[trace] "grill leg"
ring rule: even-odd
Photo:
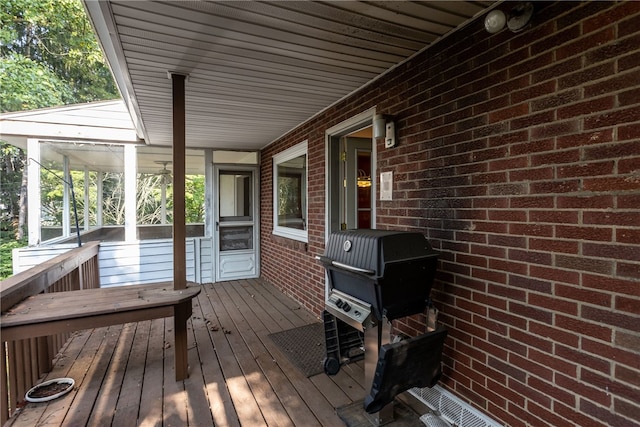
[[[381,346],[390,343],[391,337],[391,322],[385,318],[379,323],[372,319],[370,326],[365,328],[364,334],[365,350],[365,356],[364,371],[365,377],[364,386],[365,390],[370,390],[373,382]],[[393,420],[394,416],[394,407],[393,402],[384,407],[379,411],[373,414],[366,414],[367,417],[374,426],[381,426]]]

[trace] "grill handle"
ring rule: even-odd
[[[346,270],[353,272],[366,274],[371,275],[375,274],[374,270],[365,269],[353,266],[335,261],[331,261],[331,264],[336,267],[345,269]]]
[[[330,264],[336,267],[344,269],[352,272],[370,275],[374,275],[375,271],[373,270],[356,267],[336,261],[330,259],[330,258],[323,256],[316,256],[316,259],[319,260],[325,264]]]

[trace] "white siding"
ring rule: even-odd
[[[150,283],[162,281],[171,281],[173,277],[173,243],[171,239],[152,240],[131,242],[107,242],[101,243],[99,253],[99,266],[101,287]],[[213,282],[214,275],[212,242],[212,238],[188,238],[186,244],[187,280],[197,283],[206,283]],[[14,274],[39,264],[77,246],[70,244],[65,244],[28,248],[21,248],[13,251]]]
[[[35,266],[77,247],[77,244],[62,244],[53,246],[28,247],[15,249],[12,252],[13,274],[16,274],[30,268]]]

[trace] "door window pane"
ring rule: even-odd
[[[252,185],[251,172],[239,172],[221,171],[219,177],[219,199],[220,221],[248,221],[252,220]]]
[[[220,250],[223,251],[240,250],[253,249],[253,226],[232,226],[230,227],[226,227],[220,228]]]

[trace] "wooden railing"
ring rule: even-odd
[[[45,293],[96,288],[100,287],[98,264],[99,242],[91,242],[8,278],[0,283],[0,303],[2,313],[29,296],[44,292]],[[25,393],[36,384],[41,376],[51,370],[52,360],[68,339],[70,333],[51,336],[7,342],[2,341],[2,356],[3,365],[0,370],[1,379],[1,400],[0,425],[4,423],[16,409],[17,405],[24,400]]]

